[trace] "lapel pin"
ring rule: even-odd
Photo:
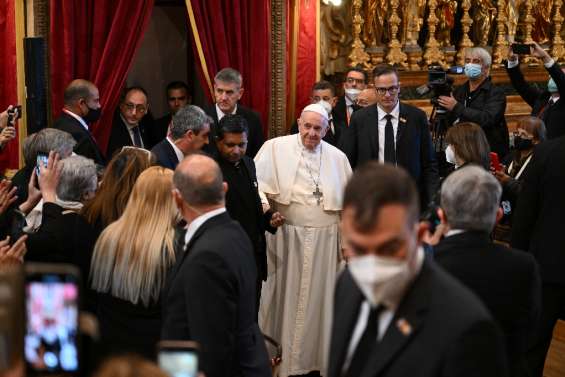
[[[400,122],[405,123],[406,123],[406,118],[402,117],[399,118]]]
[[[401,333],[405,336],[409,336],[410,335],[412,331],[412,327],[409,322],[405,319],[403,318],[399,318],[396,323],[397,327]]]

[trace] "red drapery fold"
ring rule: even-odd
[[[16,104],[18,100],[17,93],[16,49],[15,4],[15,0],[0,0],[0,50],[1,54],[0,63],[0,112],[4,111],[9,105]],[[5,168],[18,169],[18,139],[16,138],[7,144],[5,150],[0,153],[0,172],[4,172]]]
[[[101,119],[93,126],[92,131],[101,149],[105,150],[111,130],[113,113],[118,104],[120,94],[136,51],[142,39],[152,12],[154,0],[121,1],[109,0],[59,0],[50,2],[50,17],[51,21],[50,38],[50,62],[53,117],[59,116],[63,105],[63,90],[73,79],[83,78],[94,82],[99,89],[103,114]]]
[[[193,44],[195,56],[199,56],[199,50],[203,54],[207,71],[212,82],[215,74],[224,67],[233,67],[242,73],[245,91],[241,100],[242,104],[250,107],[260,114],[264,129],[267,135],[271,92],[270,53],[270,24],[271,10],[269,1],[239,0],[187,0],[187,7],[193,11],[196,30],[199,37],[199,44],[193,31]],[[203,87],[208,88],[208,83],[203,71],[203,67],[199,65],[199,70]],[[209,99],[213,99],[212,93],[207,92]]]

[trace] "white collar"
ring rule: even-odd
[[[171,137],[167,136],[166,139],[172,147],[178,159],[179,163],[185,158],[184,154],[175,144],[170,138]]]
[[[393,109],[390,113],[393,117],[395,119],[399,119],[399,107],[400,101],[397,101],[397,103]],[[389,113],[385,112],[379,105],[376,105],[378,110],[378,120],[383,120],[386,115],[389,114]]]
[[[452,236],[460,234],[466,232],[466,230],[462,229],[450,229],[445,235],[446,238]]]
[[[223,117],[223,116],[227,115],[222,111],[216,103],[215,105],[218,121],[219,122]],[[237,102],[236,104],[233,111],[231,113],[232,115],[236,114],[238,106]]]
[[[65,108],[63,108],[63,112],[64,112],[74,118],[75,118],[88,132],[89,128],[87,124],[84,120],[83,118],[76,114]]]
[[[192,221],[187,227],[187,231],[185,235],[185,249],[188,244],[196,232],[205,222],[211,218],[226,212],[226,207],[222,207],[217,209],[207,212],[199,216]]]

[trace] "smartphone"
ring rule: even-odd
[[[11,110],[8,111],[8,123],[11,123],[16,121],[17,119],[21,118],[22,106],[20,105],[15,105],[17,106],[13,106]]]
[[[158,363],[160,368],[172,377],[197,377],[198,373],[198,343],[191,341],[162,341],[158,343]]]
[[[79,293],[80,275],[78,269],[74,266],[62,264],[30,264],[26,265],[25,292],[26,322],[24,344],[24,356],[28,375],[51,373],[64,374],[76,374],[79,370],[79,329],[78,325],[79,305]]]
[[[40,166],[44,166],[43,167],[47,166],[48,158],[48,154],[42,153],[38,153],[36,160],[36,176],[39,177],[40,175]]]
[[[0,268],[0,375],[17,366],[23,359],[24,319],[24,273],[21,265],[2,265]]]
[[[502,167],[500,163],[499,158],[496,152],[490,152],[490,156],[491,168],[492,168],[496,171],[498,171],[502,170]]]
[[[513,53],[520,55],[529,55],[531,52],[530,48],[530,44],[525,44],[513,43],[512,45],[512,49]]]

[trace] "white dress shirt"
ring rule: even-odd
[[[353,112],[353,108],[354,102],[350,100],[347,96],[344,96],[346,105],[346,110],[348,114],[348,118],[350,118]]]
[[[87,124],[83,119],[83,118],[74,113],[67,109],[63,109],[63,113],[64,112],[74,118],[88,131],[89,131],[89,128]]]
[[[378,113],[378,139],[379,143],[378,162],[384,162],[385,136],[385,129],[387,121],[385,117],[388,113],[387,113],[378,106],[377,105]],[[391,121],[393,128],[395,149],[396,151],[396,145],[397,133],[399,121],[399,100],[396,105],[390,114],[392,117]]]
[[[218,122],[226,115],[219,107],[216,103],[215,106],[218,120]],[[236,114],[237,110],[237,103],[233,110],[231,113],[232,115]]]
[[[217,209],[210,211],[194,219],[187,227],[187,231],[185,235],[185,243],[184,247],[186,250],[186,247],[194,235],[201,226],[209,219],[216,216],[226,212],[226,207],[222,207]]]
[[[129,134],[132,143],[135,147],[135,139],[134,135],[133,128],[138,127],[139,127],[139,124],[131,124],[123,117],[121,113],[120,112],[120,117],[125,125]],[[141,129],[138,128],[140,135],[141,148],[145,148],[141,134]]]
[[[166,139],[172,147],[176,155],[179,162],[181,162],[184,158],[185,157],[184,154],[175,144],[170,138],[171,137],[167,136]]]

